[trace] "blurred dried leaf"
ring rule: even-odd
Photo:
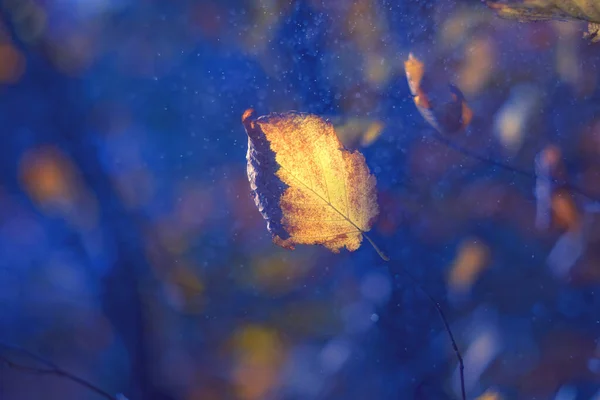
[[[376,179],[369,171],[362,154],[344,149],[330,123],[315,115],[292,112],[253,118],[253,110],[247,110],[242,118],[248,137],[248,175],[256,204],[266,220],[275,243],[286,248],[293,249],[296,244],[320,244],[337,253],[342,246],[353,252],[360,247],[363,234],[369,230],[378,212],[375,187]]]
[[[455,133],[463,130],[470,124],[473,114],[459,89],[452,85],[445,87],[438,87],[433,82],[426,79],[424,63],[411,54],[405,63],[405,71],[410,90],[413,96],[414,103],[421,114],[435,129],[442,133]]]
[[[600,41],[600,37],[598,37],[598,24],[600,21],[600,3],[596,0],[524,0],[518,2],[514,1],[504,2],[488,1],[487,5],[491,8],[496,11],[497,15],[503,18],[509,19],[513,19],[523,22],[555,20],[581,20],[589,22],[588,31],[584,36],[594,42]]]

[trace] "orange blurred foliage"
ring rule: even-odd
[[[454,290],[462,292],[468,290],[487,266],[489,257],[489,248],[475,239],[469,239],[463,241],[460,246],[456,257],[451,268],[449,278],[448,278],[450,287]]]
[[[77,168],[67,155],[54,146],[43,146],[27,151],[22,157],[19,165],[20,181],[25,191],[41,209],[60,216],[77,226],[90,228],[97,223],[97,204],[95,199],[89,192],[80,178]]]
[[[24,57],[20,51],[10,44],[4,43],[0,43],[0,83],[15,83],[20,79],[24,72],[26,63]]]
[[[48,146],[32,150],[25,154],[21,161],[21,178],[25,188],[34,200],[41,203],[64,200],[65,201],[73,201],[76,196],[77,187],[76,186],[75,167],[69,159],[61,151],[54,147]]]

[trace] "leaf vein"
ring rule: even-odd
[[[327,175],[323,166],[323,164],[321,154],[320,152],[317,152],[317,156],[319,160],[319,164],[322,172],[323,178],[325,185],[327,197],[328,201],[331,202],[328,186],[327,179]]]
[[[305,187],[312,193],[318,197],[330,207],[339,214],[359,231],[364,233],[356,224],[340,211],[330,202],[324,198],[319,194],[294,175],[290,170],[283,166],[280,167],[285,170],[292,178],[296,179],[299,183]]]
[[[352,231],[336,233],[337,234],[324,235],[320,235],[300,236],[296,236],[296,238],[300,240],[311,239],[326,239],[326,238],[342,236],[347,235],[353,233],[362,233],[362,231],[358,230],[352,230]]]

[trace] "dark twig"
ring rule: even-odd
[[[466,395],[464,373],[464,362],[447,319],[438,301],[426,290],[423,287],[414,276],[399,264],[400,269],[413,283],[418,288],[427,296],[434,306],[443,322],[446,331],[452,344],[453,349],[458,360],[460,373],[460,380],[462,396],[462,400],[466,400]],[[390,259],[375,243],[364,231],[363,234],[381,258],[385,261],[390,261]]]
[[[483,155],[474,152],[456,143],[437,131],[434,131],[434,138],[438,141],[450,148],[466,156],[491,165],[501,168],[516,174],[535,179],[535,175],[533,173],[523,170],[493,159],[491,159]]]
[[[522,176],[535,180],[536,178],[535,173],[521,169],[499,161],[492,159],[468,149],[456,143],[437,131],[434,131],[433,137],[438,141],[450,148],[466,156],[480,161],[503,169]],[[575,192],[595,202],[600,202],[600,200],[583,189],[571,183],[562,181],[554,178],[551,180],[556,184],[565,185],[574,192]]]
[[[466,395],[464,373],[464,364],[462,356],[459,350],[453,334],[446,317],[440,305],[436,299],[425,290],[415,277],[411,274],[404,268],[400,265],[400,270],[426,295],[433,304],[438,312],[447,332],[452,344],[452,346],[459,363],[460,378],[462,397],[463,400],[466,400]]]
[[[0,354],[0,364],[3,364],[7,367],[19,371],[36,374],[49,375],[55,375],[72,381],[96,393],[104,398],[111,400],[118,400],[118,398],[101,389],[84,379],[70,373],[59,367],[52,362],[28,350],[16,345],[0,342],[0,346],[13,350],[29,357],[35,360],[39,363],[45,365],[44,368],[28,366],[17,363],[11,360],[5,356]]]

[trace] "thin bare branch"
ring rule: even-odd
[[[413,283],[416,286],[424,293],[433,304],[443,322],[446,331],[450,339],[454,351],[459,363],[462,400],[466,400],[466,395],[464,373],[464,362],[447,319],[438,301],[431,295],[427,292],[414,276],[408,272],[405,268],[399,265],[400,269]],[[375,243],[364,231],[363,234],[380,257],[387,262],[391,260]]]
[[[0,353],[0,364],[17,371],[36,374],[47,375],[54,375],[74,382],[96,393],[104,398],[112,400],[119,400],[117,396],[114,396],[103,390],[86,380],[75,375],[59,367],[54,363],[26,349],[16,345],[8,343],[0,342],[0,346],[22,354],[45,366],[46,367],[35,367],[21,364],[13,361]]]
[[[435,131],[433,137],[438,141],[457,152],[458,152],[466,156],[477,160],[503,169],[513,173],[519,175],[535,180],[536,176],[534,172],[524,170],[496,160],[487,157],[487,156],[479,154],[462,146],[436,131]],[[552,178],[552,182],[558,184],[563,184],[573,191],[596,203],[600,202],[600,199],[572,183],[559,180],[555,178]]]

